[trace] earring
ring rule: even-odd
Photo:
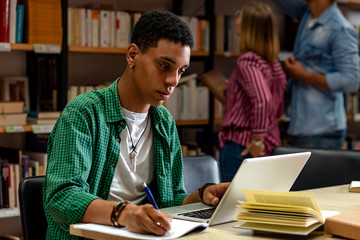
[[[134,69],[135,66],[134,65],[130,65],[130,69]]]

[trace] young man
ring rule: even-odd
[[[354,92],[358,89],[360,81],[359,76],[359,60],[358,37],[351,23],[349,23],[338,8],[335,0],[273,0],[287,12],[297,19],[301,20],[295,41],[293,52],[294,56],[285,60],[284,65],[286,71],[291,80],[291,99],[289,113],[290,118],[289,133],[292,137],[291,143],[295,146],[321,148],[341,148],[345,139],[346,129],[346,117],[344,99],[344,92]]]
[[[147,202],[142,183],[149,185],[160,208],[196,202],[203,201],[209,204],[217,204],[219,200],[217,196],[221,196],[228,187],[228,183],[213,185],[188,195],[184,187],[182,167],[182,154],[174,119],[161,104],[168,99],[179,81],[182,74],[189,66],[191,47],[193,43],[190,31],[184,23],[174,14],[163,11],[153,11],[143,15],[135,26],[131,42],[126,53],[127,67],[122,76],[106,89],[85,93],[71,101],[63,111],[49,138],[48,147],[48,162],[44,188],[44,206],[48,224],[47,239],[69,239],[77,237],[69,235],[69,224],[84,222],[126,226],[132,232],[164,235],[170,228],[170,216],[148,204],[142,204]]]

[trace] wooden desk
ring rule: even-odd
[[[205,232],[182,238],[180,239],[193,240],[225,240],[242,239],[246,240],[285,239],[307,239],[318,240],[343,239],[341,238],[336,238],[330,235],[327,235],[322,232],[315,232],[305,237],[301,236],[277,234],[273,233],[256,234],[252,231],[243,229],[233,228],[238,222],[232,222],[230,223],[218,225],[208,228]],[[338,186],[314,189],[308,191],[314,192],[322,210],[328,210],[344,212],[354,210],[360,211],[360,193],[350,193],[348,190],[349,185],[341,185]]]
[[[201,233],[180,238],[184,240],[228,240],[239,239],[250,240],[281,239],[304,239],[319,240],[342,239],[340,238],[336,238],[330,235],[327,235],[322,232],[314,232],[307,236],[285,235],[281,234],[269,233],[254,234],[254,231],[242,229],[233,228],[238,222],[231,222],[229,223],[223,224],[210,227],[205,231]],[[354,210],[360,211],[360,193],[350,193],[348,190],[349,185],[342,185],[338,186],[308,190],[314,192],[322,210],[330,210],[344,212]],[[122,238],[109,238],[109,236],[96,235],[95,239],[124,239]]]

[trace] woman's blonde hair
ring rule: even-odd
[[[277,59],[280,48],[278,32],[277,25],[272,12],[271,8],[267,5],[263,3],[255,2],[250,2],[243,7],[241,11],[242,15],[240,33],[240,52],[243,53],[247,51],[254,51],[268,61],[272,62]]]

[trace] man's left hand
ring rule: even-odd
[[[221,183],[214,185],[212,185],[206,188],[203,193],[203,202],[207,204],[216,205],[217,205],[220,200],[221,197],[223,196],[230,184],[230,182],[226,182],[228,183]]]

